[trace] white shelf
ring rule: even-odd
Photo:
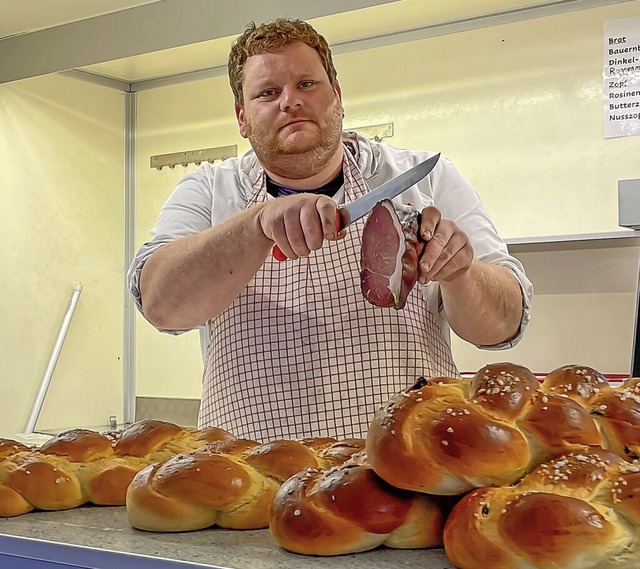
[[[534,284],[535,294],[606,294],[625,293],[636,294],[640,269],[640,231],[622,230],[613,232],[518,238],[505,240],[511,253],[522,262],[529,277]]]
[[[554,251],[564,251],[594,249],[602,249],[624,247],[640,247],[640,231],[628,230],[619,230],[621,231],[561,235],[528,237],[505,239],[511,253],[520,253]]]

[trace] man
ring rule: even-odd
[[[240,134],[250,141],[253,151],[214,167],[206,163],[182,180],[160,213],[152,241],[141,248],[130,270],[130,287],[142,313],[156,328],[175,333],[204,325],[205,359],[200,426],[216,425],[241,436],[262,440],[319,435],[364,436],[372,413],[393,394],[422,376],[459,376],[449,348],[449,326],[464,339],[479,346],[498,348],[514,345],[526,325],[532,288],[519,262],[509,255],[474,191],[448,160],[442,158],[429,176],[395,200],[422,209],[420,232],[426,243],[420,262],[419,284],[411,293],[404,309],[398,311],[373,307],[363,299],[358,272],[363,219],[338,234],[335,225],[337,204],[352,200],[432,155],[391,148],[342,131],[341,91],[327,43],[309,24],[295,20],[279,20],[257,27],[253,24],[234,42],[229,59],[229,75]],[[271,256],[275,244],[290,259],[280,263]]]

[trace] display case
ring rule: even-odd
[[[638,323],[640,316],[640,231],[622,230],[614,232],[506,239],[510,252],[522,262],[534,284],[536,294],[594,294],[621,293],[629,296],[628,307],[633,313],[633,324],[631,354],[628,373],[632,376],[640,376],[640,343]],[[588,311],[590,306],[585,306],[583,310]]]

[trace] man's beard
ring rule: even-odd
[[[288,138],[283,139],[278,136],[279,130],[273,130],[273,125],[267,125],[260,123],[245,122],[246,135],[261,164],[269,171],[282,177],[299,179],[312,176],[319,172],[335,153],[341,140],[343,109],[340,99],[336,96],[324,116],[316,123],[319,131],[317,136],[312,138],[306,137],[304,141],[292,141]]]

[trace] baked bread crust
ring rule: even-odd
[[[449,378],[421,379],[413,386],[395,396],[374,416],[368,432],[366,446],[369,462],[379,476],[396,487],[434,494],[457,495],[477,487],[505,485],[515,482],[545,460],[584,445],[606,447],[630,461],[636,458],[640,449],[640,379],[631,379],[613,389],[598,371],[587,366],[564,366],[550,373],[541,385],[527,368],[509,363],[485,365],[471,380]]]

